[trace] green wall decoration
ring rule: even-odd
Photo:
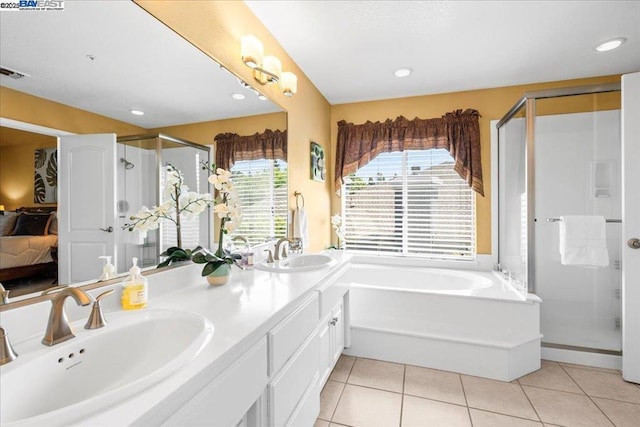
[[[312,180],[323,182],[325,181],[325,164],[326,160],[324,150],[320,145],[314,142],[311,142],[310,149],[310,176]]]
[[[41,148],[35,150],[34,163],[34,203],[57,203],[57,148]]]

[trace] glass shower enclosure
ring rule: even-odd
[[[494,257],[495,265],[513,280],[541,298],[541,331],[544,336],[543,347],[613,355],[621,355],[621,219],[622,215],[621,168],[620,84],[607,84],[526,93],[497,124],[498,190],[498,250]],[[597,215],[605,217],[609,265],[600,269],[561,264],[559,248],[559,218],[567,215]]]
[[[133,257],[138,258],[140,266],[144,267],[156,265],[161,261],[160,254],[170,247],[177,245],[177,235],[175,223],[167,220],[161,222],[159,229],[147,232],[146,236],[124,230],[123,226],[129,222],[130,216],[140,211],[143,206],[150,208],[162,204],[166,199],[166,170],[164,166],[168,163],[172,165],[184,175],[184,183],[190,190],[200,194],[210,192],[207,171],[202,169],[202,162],[210,162],[211,147],[201,145],[160,133],[118,137],[117,142],[117,208],[119,224],[118,246],[116,263],[118,272],[128,271]],[[208,248],[212,245],[211,214],[204,213],[191,221],[183,221],[181,225],[182,247],[192,249],[199,245]]]

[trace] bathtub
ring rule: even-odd
[[[540,368],[539,298],[513,286],[494,273],[489,272],[403,266],[392,264],[358,262],[357,257],[339,280],[349,286],[349,301],[351,328],[350,346],[344,353],[350,355],[432,368],[505,381],[510,381]]]

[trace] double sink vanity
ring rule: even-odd
[[[263,263],[253,270],[234,269],[232,280],[222,287],[210,287],[200,275],[201,267],[195,263],[149,275],[149,304],[145,310],[121,311],[119,303],[120,285],[116,283],[86,291],[93,298],[113,288],[116,294],[102,299],[101,304],[107,324],[99,329],[84,329],[91,307],[79,307],[73,302],[64,305],[76,337],[50,347],[41,344],[52,304],[43,302],[0,312],[0,321],[19,357],[0,367],[0,425],[5,426],[68,425],[137,425],[292,426],[313,425],[319,411],[319,396],[322,388],[349,339],[348,286],[339,279],[349,266],[349,256],[337,250],[320,254],[302,255],[270,264]]]

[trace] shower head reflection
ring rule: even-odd
[[[120,162],[124,163],[125,164],[124,166],[126,170],[129,170],[133,168],[134,166],[135,165],[124,158],[120,158]]]

